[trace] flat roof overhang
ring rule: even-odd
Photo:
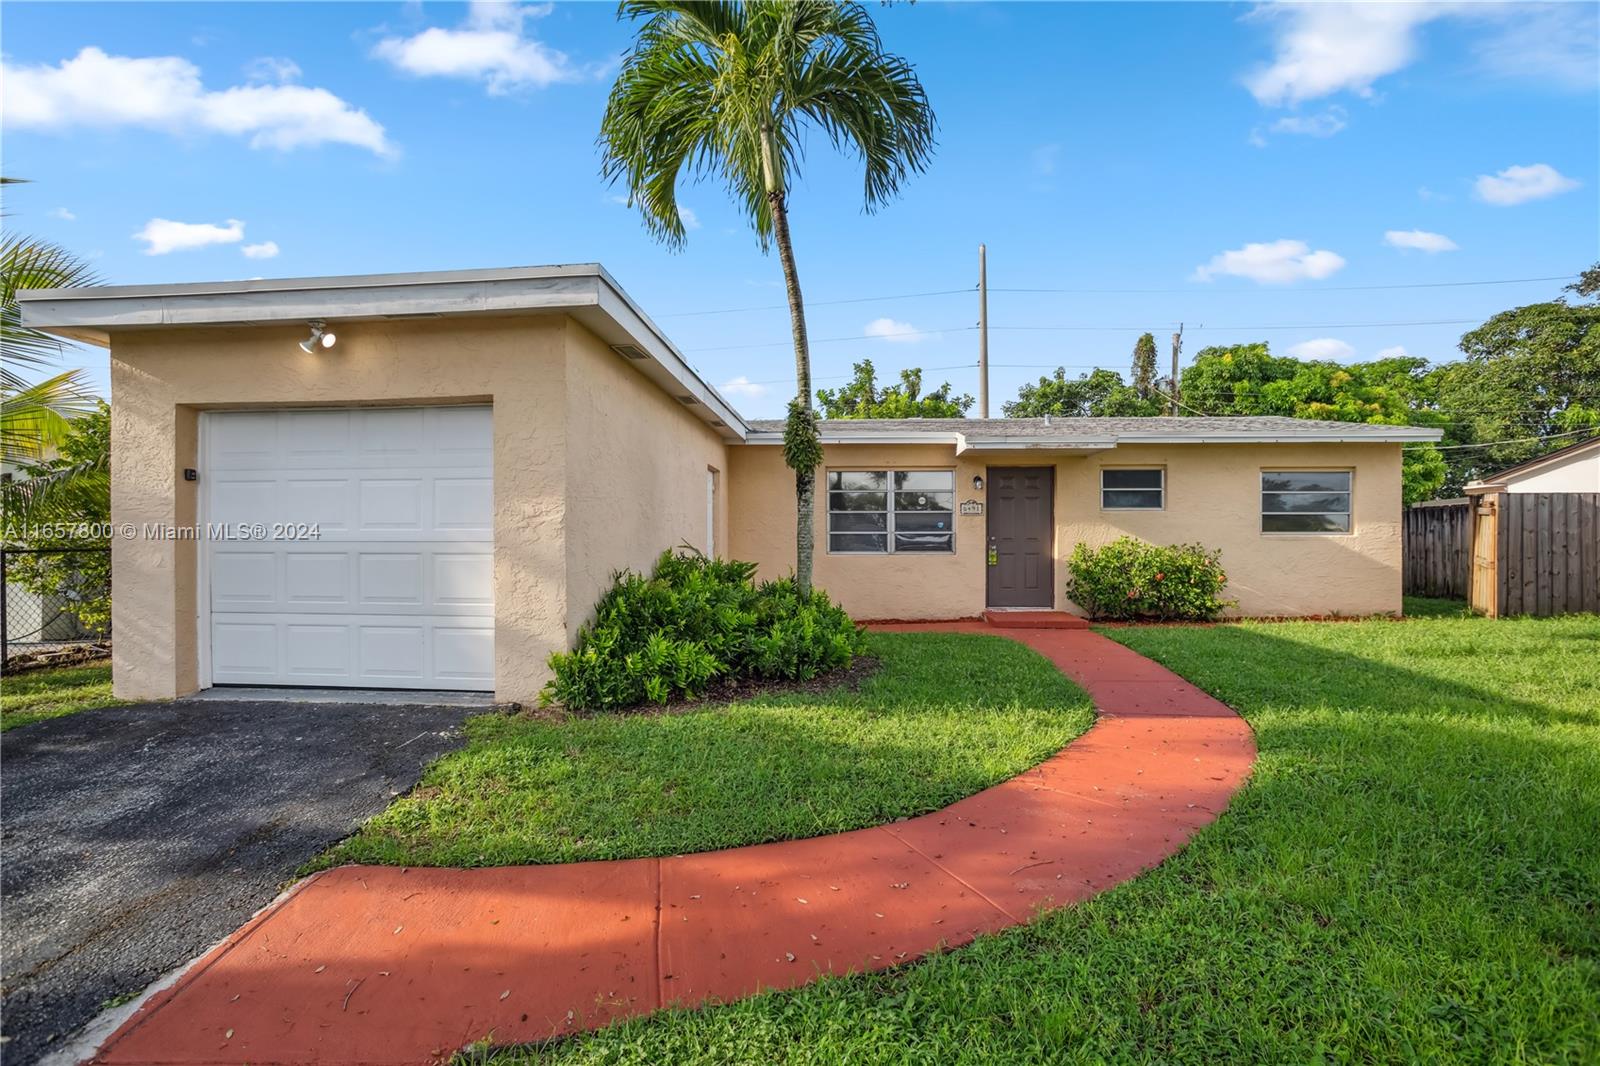
[[[116,333],[190,327],[269,326],[321,320],[331,323],[467,316],[561,313],[576,319],[727,440],[744,442],[751,431],[739,413],[693,370],[686,359],[599,263],[497,269],[214,282],[148,286],[113,286],[19,291],[22,324],[80,342],[109,347]]]

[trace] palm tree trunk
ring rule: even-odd
[[[776,158],[776,148],[770,130],[765,130],[762,137],[763,167],[774,235],[784,276],[794,349],[798,401],[805,410],[812,410],[811,372],[805,314],[786,211],[786,196]],[[797,547],[795,578],[798,591],[807,596],[813,586],[815,469],[797,470],[795,472],[797,497],[796,531]]]

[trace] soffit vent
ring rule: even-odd
[[[701,402],[692,395],[682,394],[675,398],[682,404],[686,406],[693,406],[697,405]]]
[[[611,345],[614,351],[628,359],[636,361],[643,361],[649,358],[648,354],[636,345],[628,344]]]

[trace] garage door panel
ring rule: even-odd
[[[279,676],[278,626],[271,622],[244,622],[225,619],[214,619],[212,640],[213,670],[215,676],[238,682],[253,682],[270,683]]]
[[[423,500],[423,483],[420,479],[406,478],[362,478],[359,490],[358,531],[405,531],[414,533],[422,530],[422,517],[426,509]]]
[[[270,551],[231,551],[217,553],[211,575],[213,604],[224,607],[239,604],[253,604],[273,607],[278,604],[278,555]]]
[[[213,682],[492,689],[494,685],[492,423],[488,407],[212,413],[207,416],[204,485],[207,523],[312,525],[316,534],[301,540],[208,541]]]
[[[288,477],[281,482],[281,500],[278,521],[318,527],[320,536],[325,538],[350,531],[351,525],[349,516],[353,486],[349,478],[335,477]]]
[[[358,655],[360,676],[377,679],[421,682],[426,675],[426,628],[421,625],[391,625],[363,624],[358,627],[359,650]]]
[[[475,478],[441,477],[433,480],[432,528],[436,530],[480,531],[487,532],[492,531],[493,519],[492,479],[479,477]]]
[[[483,684],[492,686],[494,663],[493,627],[486,625],[468,626],[435,625],[434,632],[435,675],[443,681],[464,683],[472,685]]]
[[[488,552],[435,552],[432,557],[433,587],[433,603],[440,606],[474,606],[493,608],[493,565],[492,554]]]
[[[309,605],[330,606],[348,606],[351,602],[351,553],[342,551],[299,551],[285,554],[285,597],[281,606],[294,609]]]
[[[282,625],[286,673],[301,683],[312,684],[331,684],[352,681],[351,658],[352,626],[346,623],[334,624],[312,624],[303,622]]]
[[[378,605],[387,608],[398,605],[423,607],[425,600],[423,557],[420,553],[397,553],[363,552],[360,556],[358,566],[358,604],[363,605]]]

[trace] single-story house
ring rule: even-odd
[[[1470,497],[1501,493],[1600,493],[1600,435],[1556,449],[1467,484],[1464,490]]]
[[[169,698],[219,683],[494,690],[503,700],[532,701],[547,677],[546,657],[570,645],[617,568],[646,568],[661,550],[681,544],[758,563],[763,577],[790,573],[794,557],[794,479],[782,461],[780,424],[741,418],[599,265],[36,291],[20,294],[25,323],[110,349],[113,414],[115,692],[125,698]],[[816,581],[859,619],[974,617],[989,608],[1075,608],[1064,596],[1065,558],[1077,542],[1101,543],[1122,535],[1220,548],[1241,615],[1364,614],[1401,609],[1401,446],[1438,438],[1430,429],[1273,418],[864,420],[824,423],[825,458],[816,502]]]

